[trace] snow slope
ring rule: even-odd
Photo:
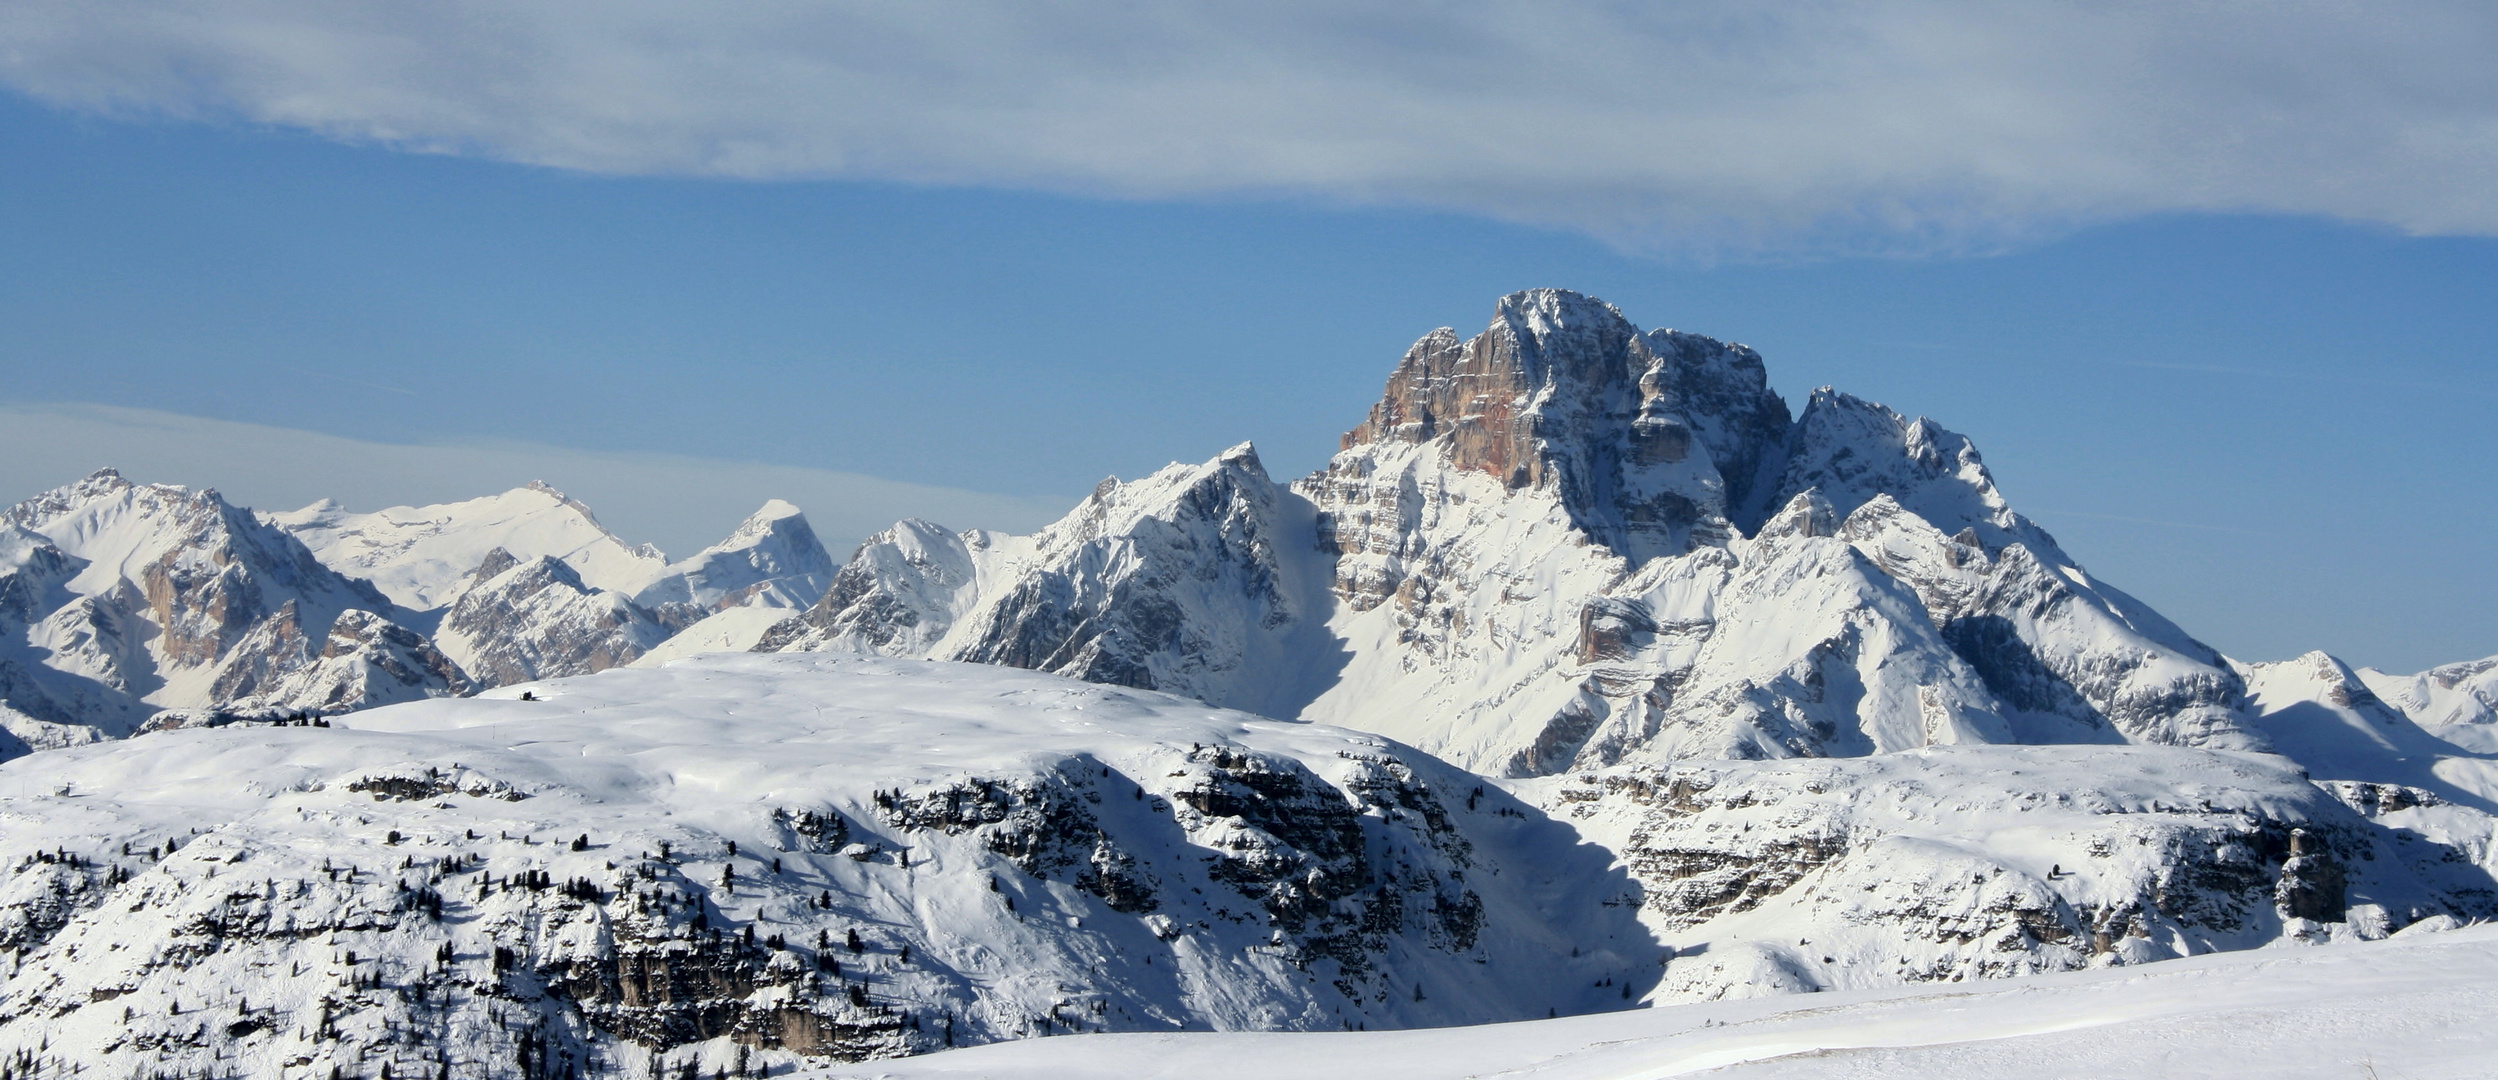
[[[791,618],[787,608],[740,606],[722,609],[679,631],[630,662],[627,666],[648,668],[707,653],[752,651],[765,635]]]
[[[638,1076],[654,1059],[726,1065],[741,1048],[770,1059],[875,1057],[1056,1031],[1376,1028],[1480,1022],[1627,1007],[1657,978],[1656,945],[1620,898],[1633,887],[1605,853],[1477,779],[1377,737],[1214,709],[1183,699],[995,667],[852,656],[712,656],[525,687],[361,712],[324,727],[238,725],[157,733],[0,764],[0,971],[0,1054],[40,1053],[112,1072],[215,1068],[247,1075],[325,1075],[333,1064],[405,1075],[504,1076],[577,1067]]]
[[[1263,1080],[1279,1076],[1341,1076],[1380,1080],[1449,1080],[1492,1076],[1571,1080],[1696,1076],[1754,1078],[1918,1077],[1939,1080],[2265,1077],[2280,1080],[2460,1080],[2493,1076],[2498,1033],[2486,1020],[2498,1010],[2498,926],[2473,928],[2311,949],[2194,958],[2145,968],[2073,973],[1945,990],[1851,992],[1709,1004],[1447,1031],[1338,1034],[1085,1035],[962,1050],[865,1068],[835,1066],[799,1076],[867,1080]]]

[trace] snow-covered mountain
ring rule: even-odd
[[[2264,744],[2242,718],[2243,682],[2223,658],[2138,602],[2091,577],[2036,525],[2010,510],[1967,438],[1827,388],[1792,418],[1752,350],[1683,332],[1640,330],[1607,304],[1574,293],[1540,289],[1503,298],[1487,331],[1466,341],[1444,328],[1422,338],[1395,368],[1382,399],[1327,468],[1286,488],[1267,477],[1248,448],[1132,483],[1107,482],[1069,517],[1031,537],[963,534],[909,522],[862,548],[814,611],[762,638],[758,649],[838,648],[1014,664],[1378,731],[1480,771],[1521,777],[1627,761],[1866,754],[1945,744],[2115,742],[2251,750]]]
[[[551,556],[568,564],[587,586],[632,596],[669,574],[666,556],[651,545],[629,545],[605,529],[586,506],[540,481],[496,495],[453,503],[354,513],[326,500],[293,512],[268,514],[265,519],[299,537],[324,564],[346,574],[367,579],[392,600],[413,610],[427,611],[448,607],[466,586],[472,572],[496,549],[519,561]]]
[[[763,635],[759,651],[825,649],[1010,664],[1378,732],[1482,773],[1524,779],[1519,791],[1617,853],[1641,880],[1651,929],[1707,963],[1673,963],[1657,1001],[1997,976],[2390,931],[2422,919],[2498,916],[2497,764],[2381,708],[2358,720],[2299,665],[2236,666],[2137,600],[2097,579],[2008,503],[1966,437],[1825,387],[1792,417],[1751,350],[1673,331],[1642,331],[1600,301],[1546,290],[1506,297],[1475,339],[1435,330],[1406,354],[1380,402],[1325,469],[1288,487],[1269,479],[1248,447],[1132,482],[1107,481],[1064,520],[1025,538],[906,522],[864,544],[817,607]]]
[[[1011,665],[1131,687],[1159,689],[1268,715],[1292,716],[1323,686],[1331,668],[1310,663],[1337,648],[1323,622],[1330,603],[1323,565],[1314,560],[1315,522],[1308,505],[1269,480],[1252,448],[1243,443],[1202,466],[1172,466],[1133,484],[1106,481],[1068,516],[1028,537],[975,532],[955,536],[925,522],[906,521],[864,543],[819,604],[763,637],[758,651],[846,650]]]
[[[828,589],[837,566],[796,505],[772,499],[737,527],[728,538],[685,560],[670,565],[665,575],[633,594],[636,603],[660,611],[683,610],[697,617],[738,606],[802,609],[812,605]]]
[[[331,571],[290,534],[224,502],[215,491],[134,483],[105,470],[0,512],[0,722],[15,745],[0,744],[0,754],[128,734],[160,709],[189,708],[245,712],[330,711],[460,692],[466,684],[418,635],[392,620],[400,611],[368,583]]]
[[[1793,413],[1750,348],[1634,324],[1596,299],[1543,289],[1502,298],[1483,334],[1426,334],[1322,470],[1279,484],[1248,445],[1132,481],[1106,480],[1062,520],[1023,536],[901,521],[836,565],[794,506],[770,502],[721,543],[681,562],[609,535],[580,504],[541,484],[470,502],[352,514],[327,504],[257,520],[214,497],[97,475],[0,516],[0,756],[65,746],[0,769],[0,946],[17,954],[0,995],[0,1036],[106,1055],[240,1052],[293,1069],[362,1057],[437,1075],[446,1056],[526,1075],[673,1075],[753,1057],[862,1058],[1058,1031],[1388,1027],[2070,971],[2228,950],[2338,942],[2498,917],[2498,658],[2394,677],[2322,655],[2239,664],[2092,574],[2010,504],[1967,437],[1826,387]],[[268,721],[477,689],[307,727]]]
[[[2437,667],[2414,675],[2396,676],[2366,668],[2356,670],[2361,682],[2381,699],[2439,737],[2467,749],[2483,753],[2498,753],[2498,656]]]
[[[1605,853],[1480,779],[1374,736],[1217,710],[1189,700],[995,667],[831,656],[722,656],[529,687],[359,713],[328,726],[165,731],[0,764],[0,951],[0,1057],[26,1053],[104,1070],[323,1076],[334,1065],[396,1075],[651,1075],[650,1065],[873,1057],[1069,1031],[1322,1030],[1486,1022],[1627,1007],[1658,978],[1657,952],[1623,898],[1636,888]]]
[[[672,631],[652,613],[621,594],[589,587],[569,563],[550,555],[523,562],[496,548],[478,567],[441,620],[436,639],[441,648],[484,686],[499,686],[538,679],[590,673],[629,663],[668,638]]]
[[[832,580],[833,560],[796,506],[772,499],[721,542],[674,564],[651,545],[628,545],[601,526],[588,507],[539,481],[498,495],[463,502],[352,513],[328,502],[265,518],[301,538],[321,561],[342,573],[370,578],[436,637],[438,645],[480,686],[588,673],[631,662],[689,626],[729,609],[748,607],[801,609],[815,602]],[[739,649],[751,645],[757,630],[734,643]],[[717,626],[696,638],[713,640]]]
[[[2362,780],[2406,784],[2498,814],[2498,756],[2442,737],[2437,733],[2471,732],[2472,724],[2425,727],[2372,692],[2362,675],[2324,652],[2313,652],[2293,660],[2245,666],[2251,695],[2249,711],[2275,751],[2296,761],[2317,780]]]
[[[771,501],[721,542],[680,563],[613,537],[581,504],[542,483],[467,502],[356,514],[325,501],[295,512],[254,516],[210,491],[131,482],[108,469],[0,512],[0,757],[128,734],[142,726],[216,725],[238,715],[329,713],[534,679],[586,673],[634,661],[687,627],[733,611],[804,608],[829,586],[834,564],[800,512],[785,502]],[[746,648],[778,617],[744,616],[708,626],[684,647]]]

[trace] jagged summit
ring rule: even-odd
[[[1509,488],[1540,487],[1555,491],[1585,530],[1634,560],[1685,551],[1695,542],[1716,542],[1728,535],[1729,513],[1752,511],[1764,458],[1773,455],[1789,421],[1787,406],[1768,386],[1761,359],[1746,347],[1673,331],[1642,332],[1611,305],[1573,292],[1545,289],[1504,296],[1488,330],[1463,343],[1446,327],[1428,334],[1406,353],[1365,422],[1342,439],[1344,451],[1383,443],[1435,444],[1448,467],[1492,476]]]

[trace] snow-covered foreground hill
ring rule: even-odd
[[[1481,780],[1375,736],[1218,710],[1188,700],[998,667],[854,657],[727,655],[531,686],[373,710],[325,727],[244,725],[160,732],[0,764],[0,1058],[23,1051],[121,1074],[354,1076],[425,1076],[646,1075],[650,1065],[888,1056],[1059,1031],[1314,1030],[1465,1024],[1630,1007],[1659,977],[1657,946],[1635,917],[1637,888],[1603,850]]]
[[[1504,1077],[1544,1080],[1616,1080],[1695,1076],[1744,1078],[1909,1078],[1944,1080],[2264,1077],[2273,1080],[2479,1080],[2498,1072],[2498,927],[2482,926],[2376,942],[2193,958],[2152,966],[1915,991],[1862,991],[1719,1003],[1444,1031],[1302,1034],[1085,1035],[955,1051],[871,1067],[831,1067],[797,1074],[813,1080],[1266,1080],[1278,1077],[1358,1077],[1364,1080],[1451,1080]]]

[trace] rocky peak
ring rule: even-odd
[[[494,579],[519,564],[519,560],[507,549],[499,546],[491,549],[482,557],[477,566],[468,572],[464,580],[471,586]]]
[[[1174,464],[1132,484],[1108,477],[1072,512],[1035,534],[1036,543],[1045,549],[1127,534],[1150,521],[1202,520],[1270,506],[1283,492],[1265,471],[1253,445],[1243,441],[1209,461],[1193,466]]]
[[[1491,475],[1511,490],[1534,487],[1554,490],[1583,529],[1636,563],[1727,538],[1727,513],[1751,501],[1788,425],[1787,408],[1768,386],[1760,358],[1749,349],[1675,331],[1642,332],[1608,303],[1564,290],[1530,290],[1501,299],[1489,329],[1462,344],[1446,327],[1425,336],[1404,356],[1366,421],[1342,440],[1346,451],[1383,443],[1434,444],[1448,468]]]
[[[1948,535],[1972,529],[1989,552],[2020,542],[2048,561],[2067,562],[2050,535],[2010,509],[1971,440],[1922,417],[1912,419],[1883,405],[1825,387],[1815,390],[1789,441],[1790,453],[1776,488],[1780,500],[1809,488],[1818,489],[1843,516],[1881,495],[1886,497]]]
[[[1778,513],[1762,524],[1755,536],[1756,540],[1774,540],[1787,537],[1832,537],[1838,535],[1841,519],[1832,504],[1815,489],[1807,489],[1792,497]]]

